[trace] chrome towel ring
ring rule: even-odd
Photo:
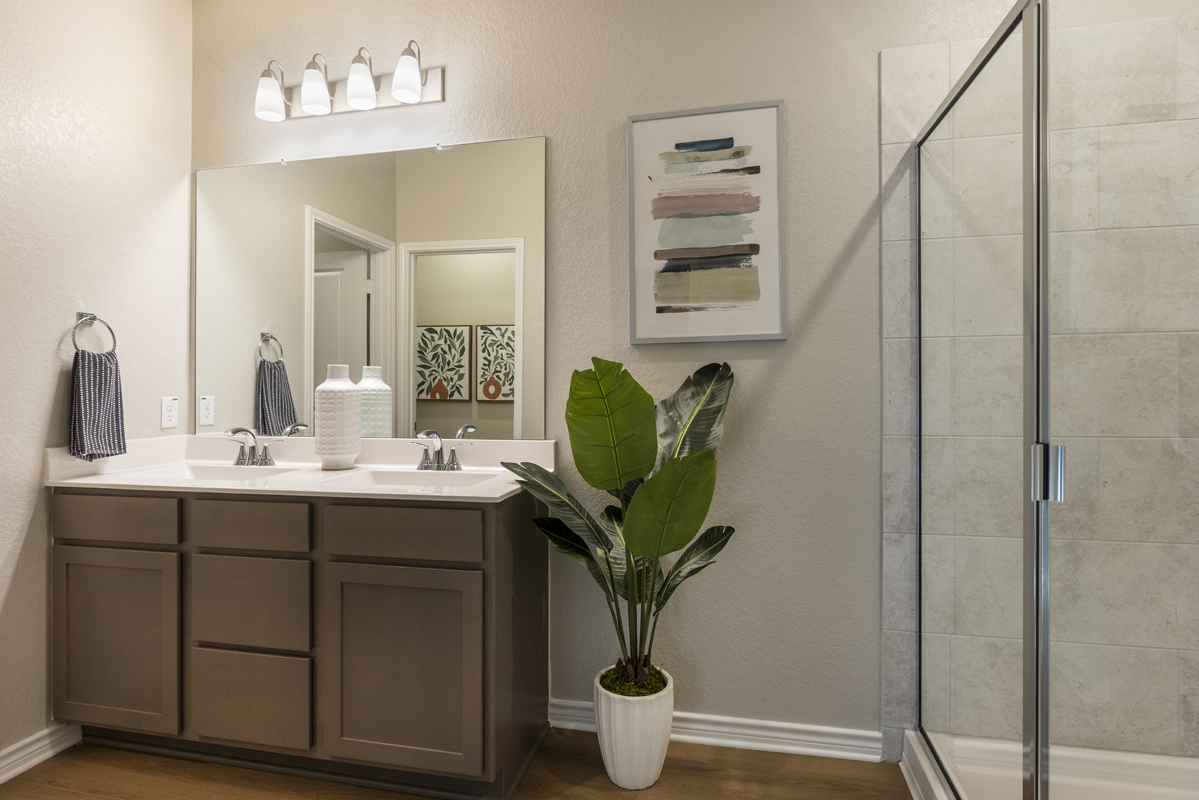
[[[268,360],[263,354],[262,349],[264,345],[269,345],[272,341],[278,350],[278,356],[277,361],[283,361],[283,349],[280,341],[270,333],[263,331],[260,335],[259,354],[261,360]]]
[[[81,325],[92,325],[98,322],[108,329],[113,341],[112,347],[109,352],[115,351],[117,342],[117,338],[112,328],[109,324],[92,313],[88,312],[77,312],[77,321],[74,326],[71,333],[71,339],[76,351],[80,351],[81,349],[76,340],[76,335]]]

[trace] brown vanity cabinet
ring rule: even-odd
[[[188,757],[225,759],[437,796],[503,798],[512,792],[548,725],[548,550],[530,520],[537,515],[532,497],[523,493],[497,503],[445,503],[428,501],[115,492],[56,488],[53,499],[55,548],[54,605],[54,716],[85,725],[85,739],[131,747],[166,748]]]

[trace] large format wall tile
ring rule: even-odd
[[[1021,133],[1023,128],[1023,98],[1022,37],[1017,34],[1009,37],[971,84],[952,110],[952,135],[956,138],[991,136],[1001,134]],[[951,68],[955,75],[961,75],[979,51],[984,40],[951,43]]]
[[[914,632],[887,630],[882,634],[883,665],[882,686],[883,690],[882,725],[892,727],[914,727],[916,718],[918,657],[918,634]]]
[[[961,537],[925,534],[920,537],[922,577],[920,581],[921,601],[920,609],[921,630],[927,633],[941,633],[948,634],[954,632],[954,542]]]
[[[922,533],[929,535],[953,535],[954,529],[954,439],[949,437],[938,437],[923,435],[921,441],[921,523]]]
[[[921,430],[923,435],[948,435],[952,433],[953,386],[952,375],[953,340],[949,338],[926,339],[921,340],[921,385],[920,389],[921,405]]]
[[[1100,440],[1095,438],[1066,438],[1053,435],[1052,442],[1066,446],[1065,501],[1061,503],[1052,503],[1049,507],[1051,536],[1055,539],[1101,539],[1102,518],[1101,501]]]
[[[1018,639],[992,639],[963,636],[952,636],[952,732],[961,735],[1017,740],[1022,740],[1022,700],[1023,696],[1022,661],[1022,642]]]
[[[960,536],[1006,537],[1019,538],[1023,536],[1024,451],[1022,437],[995,437],[981,438],[955,437],[954,442],[954,533]]]
[[[954,634],[961,635],[1019,639],[1023,634],[1023,540],[1016,538],[1000,538],[957,536],[954,542]]]
[[[1182,740],[1182,751],[1185,756],[1199,757],[1199,652],[1182,650],[1179,654],[1180,662],[1180,669]]]
[[[1023,434],[1023,341],[1021,337],[986,337],[982,338],[957,338],[952,341],[952,422],[954,435],[966,436],[1010,436]]]
[[[952,336],[954,332],[954,252],[955,240],[951,238],[941,239],[925,239],[920,242],[920,288],[921,296],[920,319],[921,335],[925,337],[935,337]]]
[[[952,237],[954,233],[954,214],[956,205],[954,179],[954,143],[950,141],[929,141],[920,149],[919,198],[920,217],[919,222],[920,235],[923,239]]]
[[[1050,652],[1051,677],[1050,710],[1051,741],[1055,744],[1135,752],[1174,755],[1180,752],[1180,712],[1178,654],[1172,650],[1065,643],[1053,643]]]
[[[1178,68],[1177,97],[1177,118],[1182,119],[1199,117],[1199,15],[1177,17],[1177,49]]]
[[[954,239],[954,295],[953,304],[955,336],[1021,336],[1023,331],[1023,236],[1016,235]]]
[[[1199,437],[1199,333],[1185,333],[1179,335],[1179,436],[1191,438]]]
[[[1100,132],[1100,225],[1105,228],[1120,228],[1199,224],[1199,119],[1104,128]]]
[[[1199,226],[1187,226],[1055,233],[1050,236],[1051,329],[1052,333],[1199,331],[1199,271],[1195,267],[1199,251]]]
[[[1050,200],[1049,219],[1051,231],[1087,230],[1099,227],[1099,133],[1097,129],[1071,129],[1051,132],[1049,150]]]
[[[921,645],[920,659],[921,723],[927,731],[949,732],[951,728],[952,668],[952,636],[924,633],[920,639]]]
[[[882,470],[883,532],[913,533],[913,450],[915,446],[915,437],[897,436],[884,436],[882,446]]]
[[[881,128],[882,144],[907,143],[913,140],[950,90],[950,49],[947,43],[884,50],[881,54]]]
[[[1052,604],[1051,638],[1062,641],[1150,647],[1199,649],[1199,591],[1195,591],[1199,571],[1199,545],[1058,540],[1053,543],[1050,572]]]
[[[917,372],[912,339],[888,339],[883,341],[882,356],[884,397],[883,410],[883,434],[892,436],[913,434],[913,393],[917,380]]]
[[[883,538],[883,596],[882,621],[884,630],[901,631],[914,631],[918,629],[916,615],[916,587],[918,579],[916,544],[916,535],[910,534],[884,533]]]
[[[1050,36],[1050,124],[1053,129],[1102,126],[1169,119],[1173,118],[1177,77],[1175,24],[1173,18],[1167,18],[1056,30]]]
[[[1057,335],[1052,338],[1050,349],[1051,373],[1053,377],[1051,396],[1051,422],[1055,436],[1101,436],[1172,437],[1177,435],[1179,380],[1178,337],[1170,334]]]
[[[882,338],[905,338],[918,335],[914,329],[915,247],[915,241],[892,241],[881,243]]]
[[[1107,540],[1199,543],[1199,439],[1113,439],[1101,441],[1101,524],[1096,538]],[[1199,572],[1192,576],[1193,584],[1199,586]],[[1067,470],[1072,468],[1067,455]]]
[[[1023,226],[1023,145],[1021,135],[1004,135],[975,139],[955,139],[953,150],[953,236],[963,237],[1021,233]]]
[[[880,186],[882,209],[882,233],[884,242],[901,241],[914,238],[912,215],[912,148],[905,144],[889,144],[883,146],[879,156]]]

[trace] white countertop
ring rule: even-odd
[[[551,440],[470,440],[470,446],[458,449],[463,471],[418,471],[415,466],[422,454],[411,439],[362,439],[362,452],[351,470],[321,470],[312,437],[298,437],[273,442],[270,447],[275,467],[232,467],[239,446],[222,435],[178,435],[127,441],[127,454],[88,462],[71,457],[65,447],[45,450],[45,486],[58,487],[289,496],[427,500],[449,502],[499,502],[521,491],[513,475],[499,465],[503,462],[534,462],[552,471],[555,467],[555,442]],[[461,440],[444,440],[446,451]]]

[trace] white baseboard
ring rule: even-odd
[[[829,757],[863,761],[880,761],[882,752],[882,732],[711,715],[675,711],[670,740],[726,747]],[[550,723],[554,728],[595,731],[594,705],[589,702],[551,699],[549,706]]]
[[[918,731],[906,730],[904,733],[902,757],[900,763],[900,768],[914,800],[955,800],[955,796],[947,784],[936,761],[922,735]]]
[[[73,745],[81,741],[81,728],[77,725],[62,723],[54,723],[50,727],[0,751],[0,785]]]

